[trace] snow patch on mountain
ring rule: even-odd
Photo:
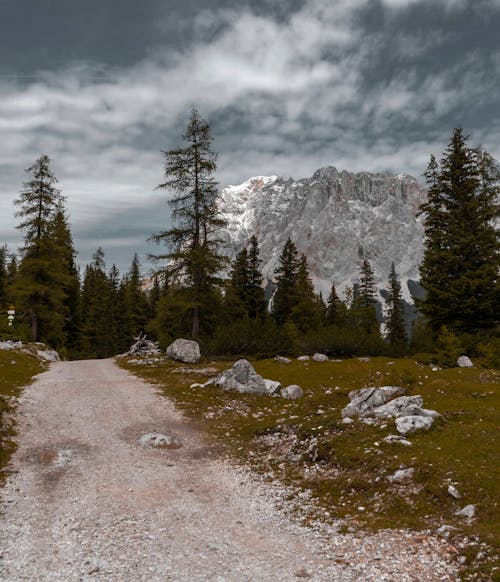
[[[418,268],[423,254],[423,227],[421,218],[417,216],[419,206],[426,198],[426,190],[412,177],[406,174],[391,175],[385,174],[339,172],[334,166],[318,169],[311,177],[298,180],[281,178],[277,176],[260,176],[251,178],[241,185],[224,188],[218,205],[227,225],[223,232],[227,254],[232,258],[247,245],[250,237],[255,233],[260,243],[263,275],[271,280],[283,246],[288,236],[292,239],[300,252],[306,255],[313,281],[317,289],[327,296],[333,281],[340,293],[356,282],[361,264],[365,257],[371,262],[378,285],[385,289],[392,260],[401,279],[405,299],[412,299],[407,282],[419,280]]]

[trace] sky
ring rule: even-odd
[[[218,156],[216,177],[221,187],[241,183],[253,175],[268,175],[302,178],[327,165],[351,171],[407,172],[422,181],[430,153],[440,157],[455,126],[463,126],[472,146],[481,144],[500,161],[500,0],[259,0],[242,2],[211,0],[0,0],[0,243],[14,250],[23,242],[13,204],[26,177],[25,171],[42,153],[49,156],[67,205],[80,263],[84,266],[99,245],[105,250],[107,266],[115,263],[126,271],[136,250],[147,270],[146,252],[160,252],[146,240],[151,234],[169,226],[168,192],[156,188],[164,179],[162,150],[182,145],[181,135],[193,106],[210,123]]]

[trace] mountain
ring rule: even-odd
[[[418,268],[423,254],[423,228],[421,220],[417,215],[419,206],[426,198],[426,190],[411,176],[404,174],[399,175],[340,172],[334,166],[318,169],[310,178],[285,180],[277,176],[251,178],[239,186],[230,186],[222,190],[219,207],[228,225],[223,234],[227,245],[227,252],[231,258],[247,244],[250,237],[255,233],[260,243],[263,275],[271,280],[286,238],[291,237],[300,252],[306,255],[315,286],[326,297],[333,281],[340,293],[356,281],[360,266],[365,257],[371,262],[379,287],[385,287],[392,260],[401,279],[405,298],[409,301],[419,279]]]

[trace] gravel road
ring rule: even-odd
[[[339,534],[334,527],[305,528],[275,507],[285,499],[286,492],[222,461],[168,400],[158,395],[155,388],[118,368],[112,360],[57,362],[24,391],[19,408],[19,447],[11,463],[11,472],[1,496],[0,514],[0,581],[149,581],[273,582],[306,579],[317,581],[414,581],[457,580],[456,568],[445,542],[424,535],[398,532]],[[159,449],[139,445],[140,436],[155,431],[181,438],[182,447]]]

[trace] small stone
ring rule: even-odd
[[[296,359],[299,361],[309,361],[310,359],[311,358],[307,355],[302,355],[304,356],[300,356]]]
[[[342,423],[346,424],[350,424],[354,423],[354,420],[352,418],[348,417],[344,417],[342,420]]]
[[[410,446],[413,444],[412,443],[403,437],[399,435],[388,435],[388,436],[384,438],[384,442],[391,443],[396,443],[401,444],[405,446]]]
[[[476,510],[476,509],[475,505],[470,504],[455,513],[456,516],[465,517],[469,519],[471,519],[475,516]]]
[[[387,477],[387,480],[392,483],[397,482],[395,483],[403,482],[409,480],[413,477],[414,473],[414,468],[408,468],[404,469],[397,470],[393,475]]]
[[[303,392],[299,385],[291,385],[281,390],[281,394],[282,398],[289,399],[297,399],[303,397]]]
[[[291,359],[289,359],[289,358],[277,355],[274,359],[277,362],[283,364],[289,364],[291,363]]]
[[[448,489],[448,493],[453,497],[456,499],[458,499],[462,496],[461,495],[458,491],[453,485],[449,485]]]

